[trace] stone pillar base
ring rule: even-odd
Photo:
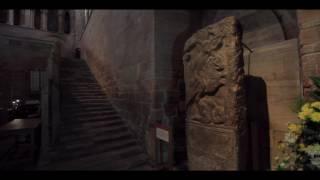
[[[245,137],[246,139],[246,131],[243,131],[241,134],[235,129],[223,127],[211,126],[206,126],[196,123],[187,123],[187,138],[189,170],[240,170],[246,168],[247,151]]]

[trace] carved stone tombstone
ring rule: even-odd
[[[246,144],[245,101],[243,59],[241,40],[241,32],[239,24],[234,17],[227,17],[219,22],[204,28],[195,33],[185,44],[183,60],[186,88],[187,124],[187,138],[188,164],[190,170],[237,170],[242,168],[245,162],[239,158],[246,158],[245,142]]]

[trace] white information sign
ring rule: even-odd
[[[156,136],[157,138],[162,140],[166,142],[169,142],[169,132],[167,130],[159,128],[156,128]]]

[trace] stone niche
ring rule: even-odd
[[[195,33],[192,37],[188,39],[185,45],[183,58],[186,88],[187,128],[187,140],[188,162],[190,170],[237,170],[245,168],[245,162],[247,154],[246,147],[247,139],[247,131],[245,114],[246,110],[244,85],[243,52],[241,44],[241,29],[237,20],[233,17],[227,17],[220,21],[204,28]]]

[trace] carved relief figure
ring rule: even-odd
[[[244,74],[243,70],[242,49],[240,44],[241,32],[239,28],[239,25],[234,17],[228,17],[221,21],[198,31],[185,43],[184,54],[183,60],[186,86],[186,94],[187,114],[188,120],[194,121],[207,124],[232,124],[231,120],[228,122],[232,115],[228,115],[230,107],[234,106],[235,99],[234,95],[242,89],[240,85]]]

